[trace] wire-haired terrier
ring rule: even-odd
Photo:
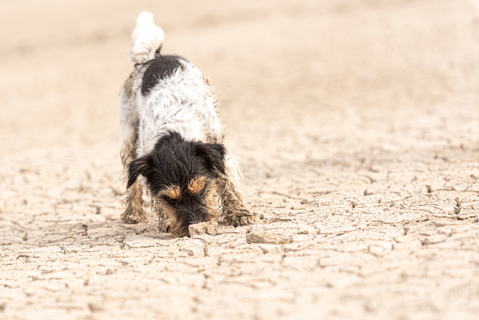
[[[188,226],[215,219],[234,226],[254,223],[257,217],[245,208],[240,188],[240,172],[236,161],[227,151],[223,143],[222,129],[216,110],[216,102],[212,88],[207,78],[191,63],[181,57],[172,55],[162,55],[160,51],[165,37],[163,30],[155,26],[152,13],[144,12],[139,15],[136,26],[132,34],[133,44],[130,53],[130,60],[135,63],[133,71],[121,90],[119,106],[121,139],[120,152],[122,163],[128,175],[127,184],[128,193],[125,202],[126,208],[121,217],[122,221],[128,223],[139,223],[147,220],[142,195],[142,186],[146,185],[150,195],[152,204],[159,217],[159,230],[178,236],[189,236]]]

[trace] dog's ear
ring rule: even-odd
[[[148,160],[146,156],[143,156],[131,162],[130,163],[128,167],[128,178],[127,189],[131,187],[135,182],[140,174],[145,176],[145,173],[149,168]]]
[[[224,160],[226,151],[225,147],[221,144],[213,143],[207,143],[205,144],[201,144],[197,145],[196,150],[197,156],[201,157],[205,162],[207,167],[212,171],[218,171],[225,175],[225,165]]]

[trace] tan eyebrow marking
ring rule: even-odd
[[[168,186],[166,190],[161,193],[164,195],[165,195],[171,199],[179,199],[181,194],[181,192],[180,187],[175,185],[170,185],[172,186]]]
[[[203,190],[205,186],[206,182],[206,177],[202,176],[197,176],[189,182],[188,187],[188,188],[192,193],[197,194]]]

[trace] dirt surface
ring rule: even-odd
[[[3,0],[0,13],[0,319],[475,319],[479,313],[479,21],[474,1],[285,0],[125,1],[103,1]],[[120,222],[124,189],[120,176],[117,100],[120,86],[132,69],[128,57],[131,31],[138,12],[148,9],[167,33],[164,52],[181,54],[200,67],[216,86],[229,147],[241,158],[246,204],[263,217],[262,223],[248,227],[218,226],[217,235],[202,234],[192,238],[176,238],[156,230],[156,217],[150,213],[149,222],[131,226]]]

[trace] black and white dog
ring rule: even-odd
[[[222,128],[216,110],[216,102],[212,88],[207,78],[191,63],[179,56],[163,55],[159,53],[165,37],[164,32],[154,24],[152,13],[144,12],[138,16],[136,27],[133,32],[133,45],[129,56],[136,67],[121,89],[119,108],[121,137],[120,154],[123,165],[128,174],[128,194],[125,200],[126,208],[121,217],[122,221],[128,223],[138,223],[147,220],[142,195],[142,186],[146,185],[150,195],[152,204],[159,217],[159,230],[165,232],[169,231],[175,236],[189,236],[188,225],[218,219],[225,223],[237,226],[256,222],[256,216],[245,208],[240,188],[240,173],[238,165],[223,144]]]

